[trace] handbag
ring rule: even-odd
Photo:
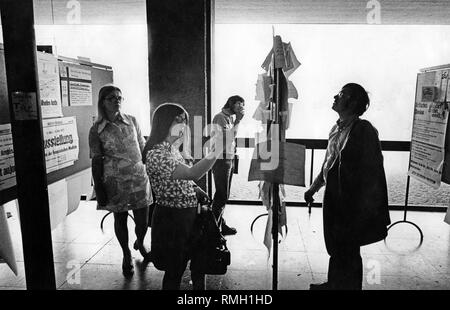
[[[231,262],[231,255],[226,245],[226,239],[221,234],[213,213],[209,204],[207,208],[199,204],[193,235],[191,251],[191,258],[190,269],[205,274],[218,275],[222,275],[226,273],[227,267]]]

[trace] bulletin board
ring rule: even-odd
[[[89,154],[88,136],[90,128],[97,117],[97,108],[98,92],[103,85],[113,82],[113,72],[111,67],[81,60],[58,56],[58,64],[60,71],[60,76],[62,111],[62,117],[74,117],[76,120],[76,128],[79,141],[79,149],[78,158],[69,166],[47,173],[47,180],[48,184],[54,183],[91,167],[91,162]],[[4,46],[0,45],[0,124],[1,128],[9,127],[10,119],[4,52],[3,47]],[[16,186],[0,189],[0,205],[17,198]]]
[[[450,140],[449,117],[450,86],[449,82],[450,70],[450,64],[422,69],[417,76],[417,84],[416,89],[414,113],[409,170],[408,174],[418,180],[436,189],[440,186],[441,182],[450,183]]]

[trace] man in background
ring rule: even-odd
[[[225,220],[223,217],[224,208],[229,198],[232,178],[235,163],[234,159],[236,151],[236,144],[235,141],[224,149],[223,157],[218,159],[217,160],[212,169],[216,191],[215,192],[212,205],[213,212],[223,235],[233,235],[237,233],[236,229],[227,225]],[[237,95],[229,97],[222,109],[213,119],[213,128],[217,127],[222,130],[232,132],[232,137],[234,140],[237,134],[238,126],[244,115],[244,107],[245,103],[243,98]]]

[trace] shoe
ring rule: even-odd
[[[330,290],[332,289],[330,284],[327,282],[319,284],[310,284],[310,290]]]
[[[133,276],[134,272],[134,268],[131,257],[130,258],[129,260],[124,257],[123,259],[122,266],[123,275],[126,277],[130,277]]]
[[[234,235],[238,232],[237,231],[235,228],[227,226],[228,225],[222,224],[221,234],[224,236],[229,235]]]

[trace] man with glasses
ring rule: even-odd
[[[314,202],[313,195],[324,185],[325,189],[323,204],[323,225],[325,244],[329,255],[328,282],[321,284],[311,284],[310,290],[348,289],[357,290],[362,290],[363,265],[359,247],[382,240],[387,236],[387,227],[390,223],[388,204],[387,188],[380,143],[377,130],[368,121],[358,118],[368,109],[370,102],[367,93],[363,87],[354,83],[345,85],[339,93],[334,98],[332,109],[338,113],[339,118],[330,133],[324,162],[321,171],[304,195],[305,202],[310,203]]]
[[[223,235],[233,235],[237,233],[236,229],[227,225],[225,219],[223,218],[223,214],[226,203],[229,198],[234,165],[235,165],[234,160],[236,149],[236,144],[234,140],[233,143],[229,144],[224,150],[223,156],[217,160],[212,169],[215,185],[216,192],[215,192],[212,204],[212,208],[222,234]],[[226,103],[221,110],[213,119],[213,131],[211,135],[214,135],[214,128],[216,126],[225,131],[233,131],[232,139],[234,139],[237,133],[238,126],[244,115],[244,110],[245,102],[243,98],[237,95],[228,98]]]

